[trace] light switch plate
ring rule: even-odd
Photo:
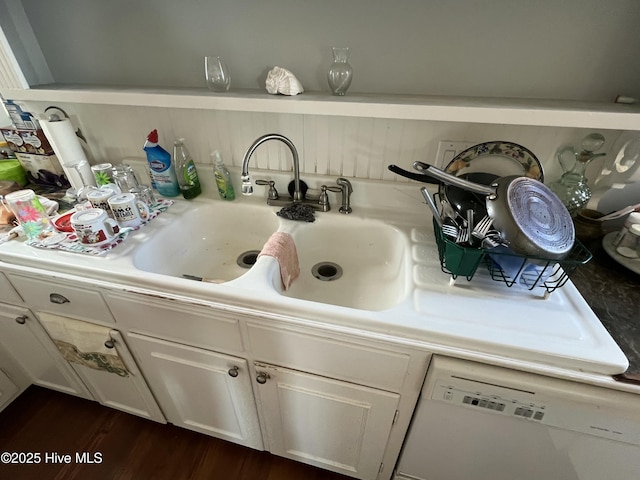
[[[480,142],[457,141],[441,140],[438,145],[438,149],[436,157],[436,162],[435,166],[442,169],[446,167],[454,157],[463,151]]]

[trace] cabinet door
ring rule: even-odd
[[[0,273],[0,301],[13,304],[23,304],[22,299],[11,284],[9,282],[6,276],[2,273]]]
[[[179,426],[256,449],[263,449],[262,440],[247,362],[243,359],[132,333],[126,337],[140,363],[141,367],[169,422]]]
[[[118,330],[111,330],[106,338],[111,348],[115,350],[128,371],[128,376],[120,376],[114,373],[103,370],[99,370],[75,363],[70,364],[83,380],[96,399],[103,405],[166,424],[165,419],[125,343]]]
[[[2,304],[0,308],[0,340],[7,351],[13,356],[30,378],[32,382],[41,386],[91,399],[91,396],[82,382],[68,364],[62,357],[48,335],[33,316],[29,310]]]
[[[4,372],[0,369],[0,411],[15,397],[19,390],[19,389]]]
[[[278,455],[361,479],[375,479],[380,469],[387,442],[393,423],[400,395],[319,376],[263,364],[256,364],[259,398],[270,452]]]

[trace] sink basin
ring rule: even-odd
[[[295,298],[360,309],[377,311],[390,308],[405,298],[408,291],[408,247],[404,235],[392,227],[376,221],[347,217],[335,217],[325,222],[325,217],[321,217],[314,223],[305,225],[292,232],[298,253],[301,274],[282,295]]]
[[[277,230],[280,224],[279,219],[274,213],[259,207],[234,203],[214,203],[199,205],[185,213],[174,223],[148,240],[134,253],[133,262],[136,268],[149,272],[180,277],[187,275],[223,282],[235,279],[247,272],[254,262],[257,254],[273,232]]]

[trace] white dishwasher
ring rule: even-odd
[[[618,480],[638,480],[640,476],[640,395],[636,395],[503,368],[443,357],[434,357],[395,473],[395,480],[460,480],[472,478],[478,480],[601,480],[607,478]]]

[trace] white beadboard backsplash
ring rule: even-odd
[[[183,137],[196,163],[211,164],[210,153],[217,148],[228,165],[240,167],[245,152],[255,139],[266,133],[280,133],[290,138],[299,150],[301,173],[404,182],[409,181],[388,171],[387,165],[395,164],[410,170],[412,162],[418,160],[435,164],[439,140],[464,141],[475,143],[497,140],[519,143],[532,151],[544,165],[546,182],[555,180],[562,173],[554,154],[560,145],[577,142],[591,130],[583,129],[409,120],[313,115],[261,113],[149,107],[78,104],[55,104],[67,112],[75,125],[81,128],[91,150],[92,163],[120,163],[124,158],[145,157],[142,147],[148,133],[154,129],[158,129],[161,145],[171,152],[174,138]],[[258,148],[249,167],[264,169],[291,171],[291,155],[281,142],[268,142]],[[605,151],[612,147],[621,132],[613,130],[600,131],[606,138]],[[600,171],[603,159],[598,159],[589,167],[590,177]],[[29,102],[30,109],[41,112],[51,104]]]

